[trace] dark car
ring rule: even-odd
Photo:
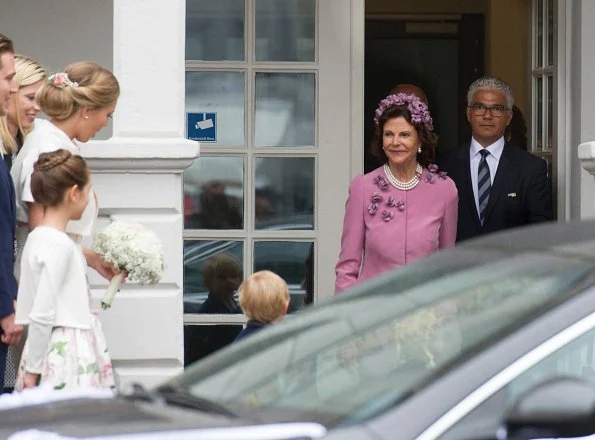
[[[184,373],[149,392],[139,391],[107,400],[75,400],[0,412],[0,438],[30,426],[71,436],[95,436],[162,431],[165,438],[180,438],[185,432],[202,439],[290,439],[433,440],[568,438],[595,434],[595,221],[520,228],[469,242],[363,284],[194,364]]]

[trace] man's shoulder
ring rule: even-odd
[[[437,154],[436,161],[440,168],[444,168],[448,166],[451,166],[462,158],[468,157],[469,145],[467,142],[456,147],[449,149],[445,151],[441,151]]]
[[[505,146],[507,156],[517,161],[522,162],[527,165],[531,165],[536,166],[542,165],[546,163],[544,159],[531,153],[524,150],[512,144],[508,143]]]

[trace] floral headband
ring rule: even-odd
[[[429,131],[433,131],[433,121],[427,105],[416,96],[412,94],[398,93],[396,94],[392,94],[381,100],[375,112],[375,116],[374,120],[377,126],[380,118],[389,107],[396,106],[406,106],[411,115],[411,119],[414,124],[423,124]]]
[[[78,87],[79,85],[77,82],[71,81],[66,73],[62,72],[51,75],[47,78],[49,82],[57,87],[62,88],[69,86],[72,87]]]

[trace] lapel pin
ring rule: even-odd
[[[509,192],[508,197],[515,197],[517,196],[516,192],[512,192],[514,193],[510,193]]]

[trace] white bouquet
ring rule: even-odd
[[[128,272],[128,279],[142,283],[156,284],[160,280],[166,267],[161,243],[156,234],[139,224],[115,221],[94,236],[94,249],[105,261],[114,265],[120,272],[112,278],[107,291],[101,301],[102,308],[107,309],[111,306],[114,296],[118,292],[125,272]]]

